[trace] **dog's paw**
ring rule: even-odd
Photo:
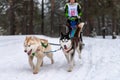
[[[73,68],[73,66],[69,66],[68,70],[66,71],[71,72],[72,72]]]
[[[35,71],[34,73],[33,71],[33,74],[37,74],[39,73]]]
[[[66,70],[69,72],[72,72],[72,70],[70,69]]]
[[[33,74],[37,74],[38,72],[39,71],[35,68],[33,71]]]

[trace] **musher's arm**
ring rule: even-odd
[[[68,3],[66,3],[65,6],[65,17],[69,18],[67,17],[69,17],[68,12]]]
[[[77,9],[78,13],[78,16],[82,17],[80,16],[82,16],[82,12],[80,4],[78,3]]]

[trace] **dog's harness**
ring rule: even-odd
[[[41,43],[42,47],[47,48],[48,47],[48,43],[46,44],[45,45],[42,41]],[[32,53],[32,56],[35,56],[36,53]],[[36,50],[39,51],[39,49]]]
[[[42,41],[41,43],[42,47],[47,48],[48,47],[48,43],[45,45]]]
[[[59,48],[53,51],[44,52],[42,52],[46,54],[49,53],[56,52],[62,49],[62,47]],[[45,44],[41,42],[42,47],[47,48],[49,43],[47,44]],[[32,56],[35,56],[36,53],[32,53]],[[53,44],[56,45],[61,45],[59,44]],[[36,50],[39,51],[39,49]],[[52,44],[51,42],[50,44]]]
[[[32,56],[35,56],[35,53],[32,53]]]
[[[53,51],[43,52],[47,54],[48,53],[56,52],[62,49],[62,47],[59,48]]]

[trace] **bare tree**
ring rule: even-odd
[[[29,21],[30,19],[29,24],[29,29],[28,27],[29,34],[33,34],[34,32],[33,33],[34,28],[33,23],[33,18],[34,6],[34,1],[32,0],[30,0],[30,9],[29,14],[30,12],[29,17]]]
[[[44,0],[42,0],[42,12],[41,19],[42,17],[41,28],[41,33],[44,34]]]
[[[28,22],[27,24],[28,19],[27,15],[28,17],[28,0],[24,0],[23,3],[23,7],[22,12],[23,10],[22,23],[22,34],[28,34],[28,24],[27,26]]]
[[[54,19],[54,0],[51,0],[51,36],[53,35],[53,31],[54,23],[53,25]]]
[[[15,20],[14,7],[14,0],[9,0],[9,6],[10,4],[9,13],[8,17],[9,15],[9,20],[10,32],[11,35],[15,35],[15,28],[16,28],[15,24]]]

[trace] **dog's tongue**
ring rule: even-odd
[[[30,55],[32,51],[32,49],[26,54]]]
[[[67,47],[68,46],[64,45],[64,49],[67,49]]]

